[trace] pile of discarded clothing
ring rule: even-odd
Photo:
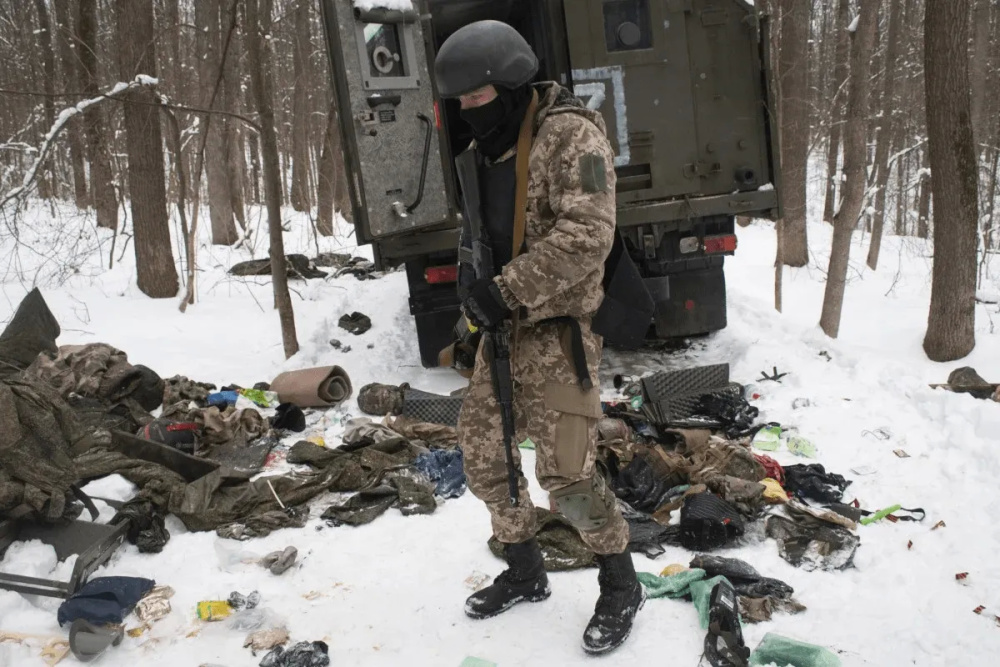
[[[159,551],[169,538],[163,518],[174,513],[191,531],[214,530],[223,536],[241,539],[265,535],[277,528],[304,525],[309,513],[306,503],[326,491],[359,492],[347,508],[331,507],[327,517],[331,522],[359,524],[395,503],[404,513],[432,512],[436,498],[454,497],[464,492],[464,474],[453,428],[401,418],[377,426],[366,419],[349,423],[342,448],[328,449],[320,436],[301,440],[288,449],[287,462],[301,467],[285,474],[259,475],[273,449],[305,429],[309,410],[338,407],[354,393],[347,372],[336,366],[291,371],[249,388],[235,386],[217,387],[178,376],[164,380],[150,368],[129,363],[126,353],[105,344],[57,347],[60,328],[37,289],[26,296],[0,339],[0,520],[54,524],[77,518],[90,501],[79,489],[89,481],[117,473],[139,487],[137,496],[120,507],[114,522],[128,522],[127,537],[145,551]]]

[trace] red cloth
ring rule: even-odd
[[[758,454],[754,454],[755,459],[764,467],[767,477],[775,479],[784,487],[785,478],[782,466],[775,460],[765,455]]]

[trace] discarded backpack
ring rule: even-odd
[[[698,551],[708,551],[723,547],[744,534],[745,524],[737,510],[713,493],[705,492],[687,497],[681,510],[680,529],[680,544],[688,549]]]

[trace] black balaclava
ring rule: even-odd
[[[471,126],[480,153],[491,160],[496,160],[513,147],[517,141],[520,127],[532,98],[532,88],[526,84],[514,89],[496,86],[498,94],[495,99],[483,106],[460,110],[460,116]]]

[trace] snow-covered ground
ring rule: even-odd
[[[739,230],[739,253],[727,262],[729,327],[681,354],[655,359],[614,358],[632,367],[730,362],[734,380],[749,382],[774,366],[789,373],[781,384],[763,383],[762,417],[792,426],[818,446],[818,461],[855,481],[846,494],[870,509],[896,504],[927,509],[923,523],[881,523],[859,529],[862,541],[853,569],[836,573],[802,571],[781,560],[771,539],[728,552],[791,584],[808,611],[743,629],[751,648],[770,631],[840,651],[845,665],[1000,665],[1000,630],[992,614],[1000,612],[1000,536],[995,517],[1000,495],[1000,405],[928,388],[958,366],[973,365],[988,379],[1000,378],[999,307],[978,305],[976,349],[968,359],[943,365],[928,361],[921,350],[930,290],[930,249],[924,241],[886,236],[877,273],[863,266],[868,241],[856,234],[840,340],[827,339],[818,328],[830,231],[819,222],[810,226],[811,266],[785,272],[784,314],[772,309],[774,234],[769,222]],[[161,554],[143,555],[127,544],[100,574],[146,576],[174,588],[173,613],[139,638],[130,638],[101,658],[102,665],[257,665],[260,659],[242,647],[245,633],[195,620],[196,602],[259,589],[265,608],[285,619],[294,641],[322,639],[330,645],[332,665],[458,665],[468,655],[505,665],[591,665],[578,644],[597,597],[596,571],[554,573],[550,601],[519,607],[493,620],[472,622],[461,612],[471,576],[497,573],[503,565],[487,550],[488,514],[468,493],[439,507],[433,515],[404,517],[394,509],[368,526],[330,528],[314,517],[304,529],[288,529],[246,544],[220,540],[212,533],[187,533],[176,519],[167,522],[173,538]],[[115,249],[115,268],[107,270],[111,239],[88,219],[63,211],[53,219],[47,206],[35,206],[20,227],[26,244],[16,254],[6,245],[0,320],[7,320],[35,277],[63,329],[60,344],[106,341],[166,377],[177,374],[218,384],[268,381],[281,370],[331,363],[345,367],[357,388],[370,381],[404,382],[433,391],[451,391],[462,384],[457,374],[421,368],[404,273],[395,272],[373,282],[344,278],[292,283],[301,353],[285,361],[268,278],[229,278],[224,268],[250,256],[247,251],[202,247],[198,302],[181,315],[177,299],[149,300],[136,289],[131,247]],[[690,603],[658,599],[648,601],[627,644],[601,661],[601,665],[697,665],[704,636]],[[54,612],[59,602],[0,591],[0,631],[60,634]],[[290,544],[300,549],[300,564],[281,577],[235,561],[241,549],[261,555]],[[7,555],[2,567],[47,575],[56,563],[36,544]],[[0,665],[42,666],[38,644],[0,643]],[[296,216],[286,237],[287,249],[314,255],[317,247],[304,218]],[[688,563],[692,554],[670,547],[656,561],[635,555],[636,569],[659,573],[668,563]],[[356,309],[370,315],[374,327],[359,338],[337,328],[337,318]],[[348,226],[336,238],[319,240],[319,250],[354,249]],[[125,497],[129,485],[105,479],[102,494]],[[330,437],[345,414],[359,414],[353,404],[330,415]],[[64,284],[52,287],[57,266],[76,266]],[[347,354],[330,346],[334,337],[353,347]],[[997,294],[1000,283],[992,277],[981,289]],[[617,369],[606,365],[601,374],[606,386]],[[533,485],[535,501],[547,504],[543,492]],[[803,461],[779,452],[783,464]],[[55,229],[64,238],[53,252]]]

